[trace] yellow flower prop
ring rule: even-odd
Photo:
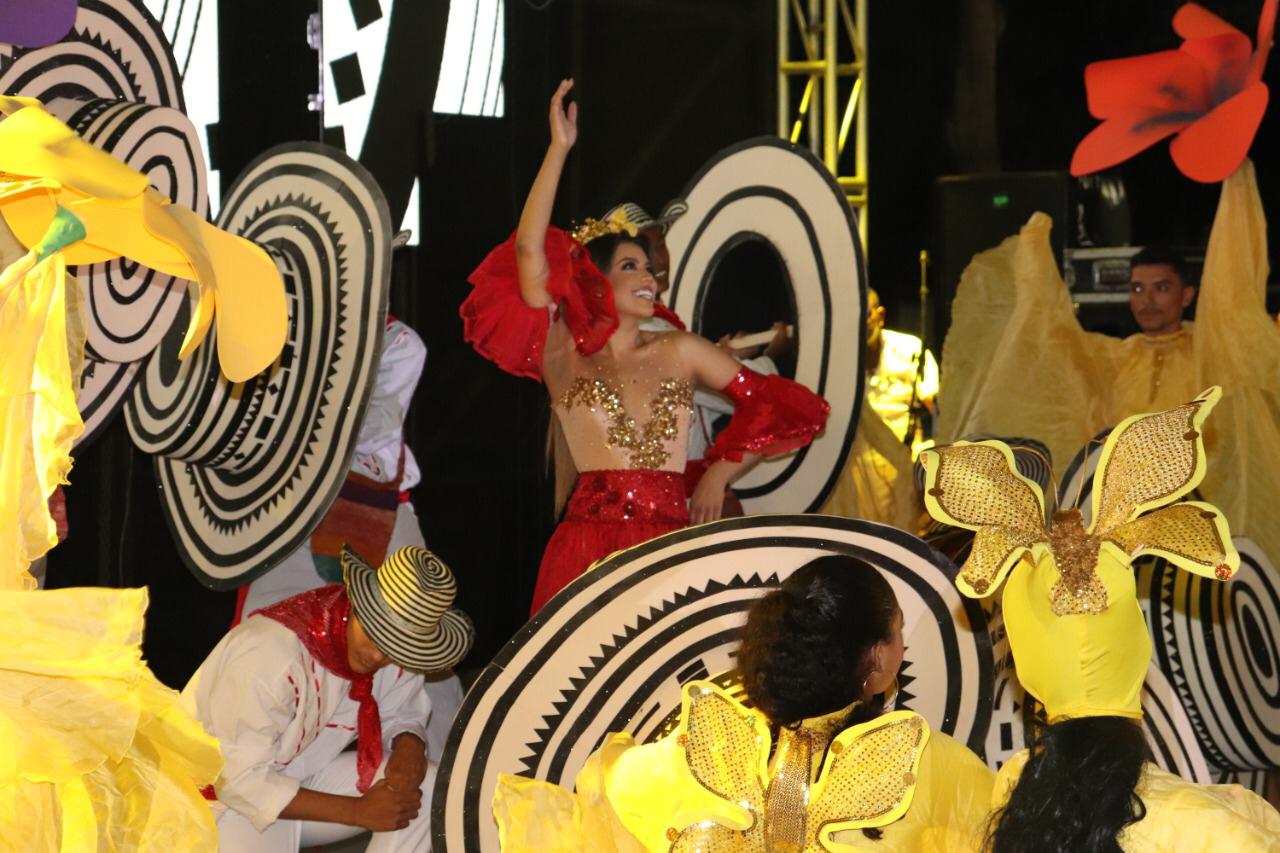
[[[1045,522],[1045,500],[1038,486],[1017,474],[1010,449],[999,441],[961,442],[922,453],[927,475],[925,502],[930,514],[942,522],[976,531],[973,548],[956,581],[961,592],[972,597],[990,596],[1005,579],[1003,610],[1020,680],[1045,706],[1051,720],[1066,716],[1103,715],[1141,716],[1140,693],[1152,647],[1138,602],[1130,562],[1141,554],[1155,554],[1184,569],[1209,578],[1228,580],[1240,564],[1225,518],[1212,504],[1179,500],[1196,488],[1206,472],[1202,423],[1221,397],[1221,389],[1213,386],[1191,402],[1164,412],[1131,416],[1113,430],[1104,446],[1092,488],[1093,521],[1086,529],[1078,508],[1055,512],[1050,525]]]
[[[217,313],[218,355],[223,372],[232,382],[244,382],[270,365],[279,355],[287,330],[287,311],[280,273],[265,251],[248,240],[226,233],[149,187],[145,176],[79,138],[70,128],[49,114],[35,98],[0,97],[0,179],[6,187],[0,202],[0,214],[21,243],[30,248],[42,238],[60,205],[84,222],[87,238],[62,250],[66,265],[91,264],[122,256],[198,285],[198,300],[179,355],[185,358],[203,341]]]

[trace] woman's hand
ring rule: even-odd
[[[577,102],[569,103],[566,110],[563,103],[566,96],[575,84],[571,78],[562,81],[552,97],[550,107],[551,148],[566,154],[576,142],[577,134]]]
[[[722,516],[726,488],[729,482],[728,472],[725,465],[718,462],[710,465],[699,481],[690,500],[690,524],[700,524],[717,520]]]

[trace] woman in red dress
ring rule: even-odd
[[[573,83],[565,80],[553,96],[550,110],[551,144],[528,197],[515,235],[486,258],[469,279],[474,289],[461,308],[466,339],[482,354],[509,372],[543,381],[578,476],[566,512],[543,553],[531,613],[600,558],[683,526],[718,519],[725,489],[761,455],[784,453],[807,445],[824,426],[829,406],[820,398],[792,380],[750,372],[706,339],[686,332],[641,332],[639,322],[653,315],[657,289],[643,240],[623,219],[586,223],[572,235],[550,226],[550,215],[563,164],[577,137],[576,104],[562,105]],[[711,463],[687,500],[683,473],[694,384],[721,391],[736,402],[735,415],[706,456]]]

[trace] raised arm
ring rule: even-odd
[[[548,307],[553,303],[547,288],[549,268],[545,250],[545,242],[559,180],[568,153],[576,141],[577,131],[577,104],[571,102],[565,110],[563,100],[573,87],[572,79],[562,81],[551,99],[549,117],[551,140],[542,164],[527,198],[516,233],[516,251],[521,297],[528,306],[539,308]]]

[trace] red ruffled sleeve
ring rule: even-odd
[[[520,292],[514,235],[492,251],[467,280],[474,288],[459,310],[464,323],[464,338],[481,354],[511,374],[541,380],[541,364],[547,334],[552,318],[546,308],[533,308],[524,302]],[[585,356],[600,350],[618,326],[611,285],[590,260],[589,256],[569,234],[552,227],[547,230],[545,250],[549,268],[547,290],[574,338],[576,350]]]
[[[741,461],[744,453],[775,455],[789,452],[808,445],[825,425],[831,407],[825,400],[797,382],[778,376],[761,374],[744,367],[721,392],[735,402],[734,413],[729,423],[706,453],[706,460]]]

